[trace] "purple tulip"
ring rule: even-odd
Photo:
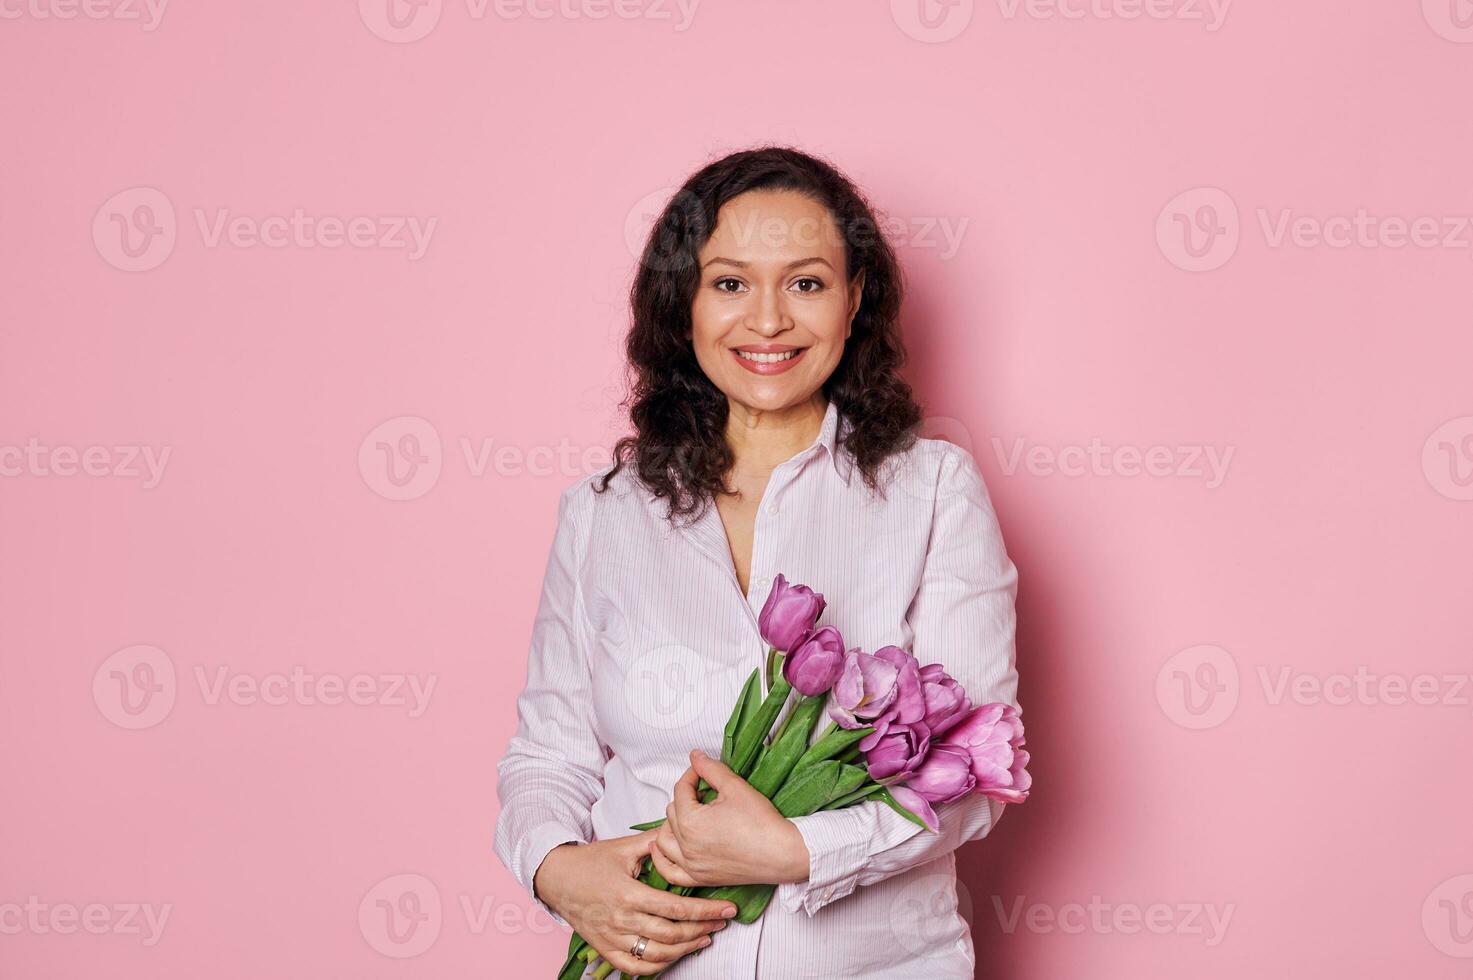
[[[1028,797],[1032,778],[1026,769],[1030,754],[1022,747],[1025,743],[1023,726],[1018,711],[1014,706],[997,701],[973,709],[947,731],[942,744],[959,747],[967,753],[971,772],[975,780],[975,791],[1003,802],[1023,802]]]
[[[971,704],[962,685],[949,675],[940,664],[930,664],[920,669],[919,673],[926,710],[924,720],[934,737],[941,735],[962,719],[971,708]]]
[[[824,597],[802,584],[789,585],[782,574],[778,574],[759,616],[759,630],[765,641],[772,647],[785,653],[791,652],[814,626],[826,605]]]
[[[879,783],[904,782],[912,775],[925,759],[930,743],[930,733],[922,721],[909,725],[893,724],[883,733],[875,732],[875,741],[870,749],[863,750],[869,775]]]
[[[864,727],[887,710],[896,698],[896,681],[900,670],[895,665],[867,653],[856,647],[845,653],[842,672],[832,691],[827,707],[828,716],[842,728],[851,729]]]
[[[783,664],[783,676],[792,687],[805,697],[828,693],[838,679],[843,668],[845,651],[844,642],[838,630],[830,625],[809,632],[786,657]]]
[[[907,725],[922,721],[926,714],[926,706],[920,678],[919,664],[913,654],[894,646],[885,646],[876,651],[874,656],[897,667],[896,696],[885,716],[892,724]]]
[[[949,802],[965,795],[975,788],[976,780],[970,769],[970,758],[966,750],[956,745],[939,742],[931,745],[924,760],[903,784],[889,787],[889,791],[894,799],[921,820],[930,831],[938,832],[939,820],[932,805]]]
[[[905,784],[910,789],[932,803],[945,803],[958,798],[973,790],[977,781],[970,768],[970,756],[964,748],[943,742],[932,744],[926,758]]]

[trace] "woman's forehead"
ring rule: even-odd
[[[719,210],[717,226],[701,250],[703,259],[718,256],[754,264],[785,264],[802,258],[822,258],[833,262],[844,255],[844,243],[837,224],[825,206],[802,194],[791,191],[751,191],[731,199]]]

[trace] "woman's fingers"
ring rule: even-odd
[[[656,871],[671,884],[683,887],[695,887],[700,884],[684,869],[684,858],[680,851],[678,843],[672,838],[657,839],[651,850],[651,858]]]
[[[658,828],[615,839],[621,848],[621,855],[627,874],[631,877],[637,877],[642,870],[645,857],[649,855],[658,832]]]
[[[635,969],[626,971],[634,975],[647,974],[653,971],[651,967],[656,966],[662,969],[684,956],[709,944],[710,940],[707,936],[688,941],[674,944],[662,943],[651,938],[641,958],[635,959],[628,951],[634,944],[637,937],[631,936],[624,952]]]
[[[618,970],[623,970],[631,977],[646,977],[664,970],[687,953],[692,953],[711,944],[710,936],[703,936],[681,943],[663,943],[644,933],[614,933],[606,938],[618,948],[603,949],[595,943],[594,948]],[[639,940],[640,935],[651,941],[645,944],[644,953],[637,959],[630,950]]]
[[[736,914],[736,906],[731,902],[683,896],[656,889],[636,881],[627,897],[628,907],[667,919],[685,921],[720,920],[728,919]]]
[[[678,921],[644,913],[634,913],[628,928],[637,934],[668,945],[677,945],[696,941],[727,926],[725,920]]]

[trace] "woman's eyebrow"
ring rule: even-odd
[[[832,270],[834,266],[827,260],[818,255],[793,261],[782,268],[784,272],[800,266],[815,262],[821,263],[827,266]],[[703,264],[702,268],[717,263],[723,263],[744,269],[749,267],[750,263],[724,257],[713,257]]]

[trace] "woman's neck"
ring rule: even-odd
[[[816,392],[811,399],[777,411],[754,410],[735,402],[730,402],[726,430],[726,438],[735,458],[734,471],[744,474],[766,474],[811,445],[821,429],[827,408],[827,400],[821,392]]]

